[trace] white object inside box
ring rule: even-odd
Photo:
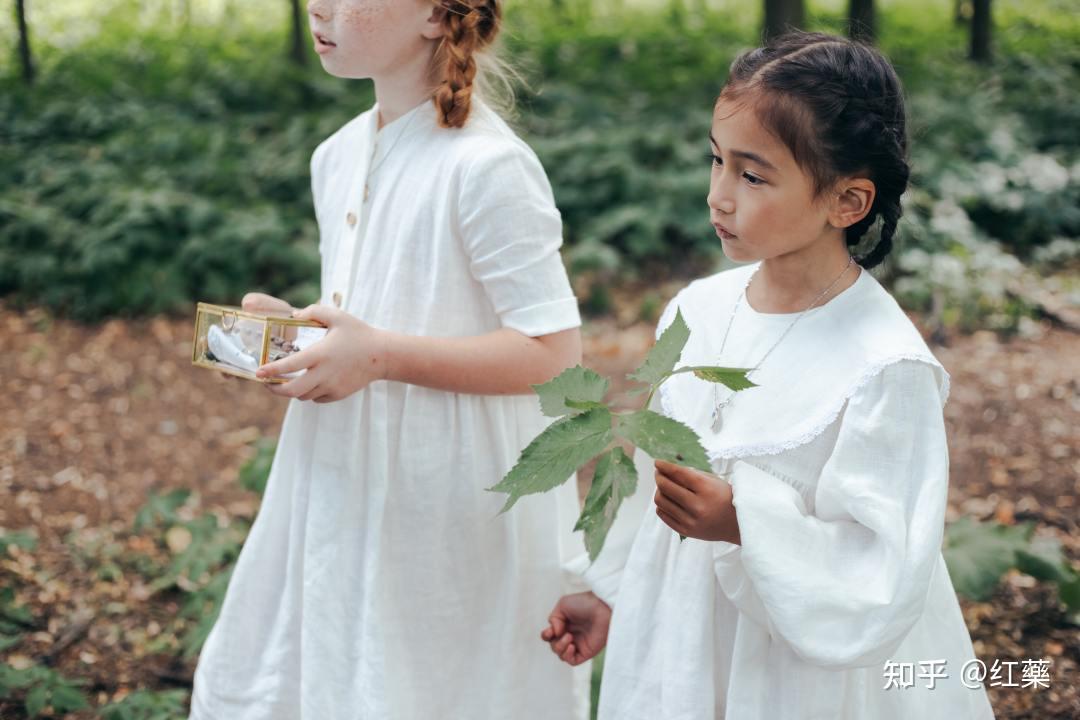
[[[261,340],[256,342],[256,329],[261,338],[261,326],[254,323],[238,324],[230,331],[216,325],[211,325],[207,336],[208,348],[217,362],[251,373],[255,372],[260,365],[254,348],[261,346]],[[293,353],[306,349],[323,338],[327,332],[326,328],[306,327],[297,327],[297,337],[292,341]],[[304,369],[290,373],[281,374],[281,377],[293,378],[303,374]],[[246,325],[256,325],[255,329]]]

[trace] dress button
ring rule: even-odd
[[[355,213],[351,211],[347,213],[346,220],[347,224],[351,227],[355,226],[357,221],[357,217]]]
[[[335,307],[340,308],[342,304],[342,294],[339,292],[334,292],[332,296],[333,304],[334,302]]]

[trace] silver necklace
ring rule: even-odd
[[[822,292],[802,311],[798,315],[758,362],[747,373],[747,377],[756,372],[764,362],[804,316],[812,309],[834,288],[854,262],[854,258],[849,255],[849,260],[842,271],[830,285]],[[732,402],[737,393],[730,390],[728,396],[721,401],[719,397],[719,384],[714,384],[713,390],[714,400],[714,409],[712,415],[712,430],[718,433],[722,427],[722,410]],[[724,334],[718,356],[722,356],[736,313],[745,296],[750,284],[760,268],[760,264],[747,282],[732,310],[727,327]]]
[[[363,200],[367,202],[370,196],[370,182],[372,178],[396,146],[396,145],[405,134],[415,117],[421,112],[418,108],[414,110],[400,132],[391,144],[389,148],[374,166],[369,168],[365,179]],[[378,149],[377,141],[373,143],[372,154],[373,161]]]

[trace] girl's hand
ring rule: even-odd
[[[241,305],[242,309],[248,312],[263,314],[274,314],[288,316],[292,314],[294,309],[289,303],[281,299],[262,293],[248,293],[242,298]]]
[[[386,334],[370,326],[344,311],[320,305],[312,305],[293,314],[298,319],[319,321],[329,329],[326,336],[306,349],[257,369],[257,377],[266,378],[306,369],[304,374],[281,385],[266,385],[273,394],[324,403],[340,400],[366,387],[374,381],[386,378]]]
[[[606,644],[612,611],[610,607],[591,592],[586,592],[563,596],[557,603],[549,617],[549,626],[542,631],[541,639],[548,642],[553,652],[562,660],[573,666],[577,666],[598,654]]]
[[[654,498],[658,515],[664,523],[683,536],[710,541],[724,541],[735,544],[741,544],[741,540],[731,486],[719,477],[657,459],[655,476],[657,489]]]

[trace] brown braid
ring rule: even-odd
[[[458,128],[463,127],[469,116],[474,83],[477,72],[476,54],[491,44],[498,33],[501,21],[501,11],[497,0],[433,0],[437,5],[445,10],[443,18],[443,39],[435,58],[436,68],[443,67],[433,99],[439,114],[439,123],[441,127]]]

